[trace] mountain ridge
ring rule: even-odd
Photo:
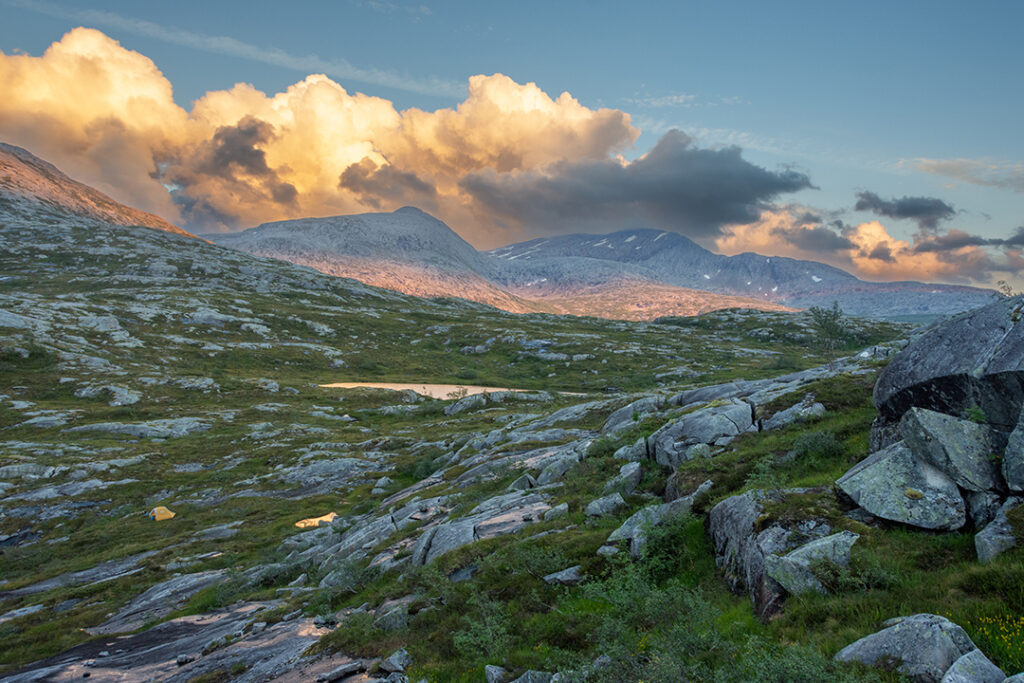
[[[124,205],[96,189],[70,177],[51,163],[40,158],[23,148],[0,142],[0,198],[11,196],[60,208],[79,215],[84,215],[118,225],[139,225],[176,234],[195,238],[195,235],[153,214]]]

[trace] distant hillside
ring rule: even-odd
[[[459,297],[484,303],[512,312],[548,312],[624,319],[645,320],[667,315],[689,315],[726,308],[756,308],[764,310],[789,310],[783,305],[750,297],[738,297],[678,286],[625,272],[616,265],[585,258],[578,269],[563,266],[546,280],[560,285],[530,288],[531,264],[515,275],[516,266],[477,251],[441,221],[414,207],[405,207],[394,212],[303,219],[268,223],[239,233],[207,235],[214,242],[256,255],[275,258],[312,267],[324,273],[357,279],[365,283],[419,296],[436,297]]]
[[[72,213],[105,221],[117,225],[138,225],[186,236],[196,237],[190,233],[153,214],[126,206],[93,188],[70,178],[54,166],[22,148],[0,142],[0,202],[6,197],[14,197],[44,204]]]
[[[488,251],[487,255],[503,265],[495,266],[499,281],[520,296],[559,296],[568,288],[632,279],[642,279],[674,286],[702,290],[802,308],[817,305],[830,305],[834,299],[849,313],[874,316],[932,315],[953,313],[983,305],[998,297],[994,291],[971,287],[910,282],[865,282],[842,270],[819,262],[746,253],[730,257],[713,253],[678,233],[650,230],[631,230],[602,235],[578,234],[533,240]]]

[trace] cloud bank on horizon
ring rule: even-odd
[[[466,97],[454,108],[397,110],[390,100],[348,91],[325,75],[312,75],[272,96],[244,83],[203,95],[188,111],[174,103],[171,84],[152,61],[95,29],[75,28],[39,56],[0,53],[0,82],[5,83],[5,97],[0,98],[0,139],[26,147],[73,176],[125,202],[153,212],[196,232],[234,230],[284,218],[391,210],[410,203],[438,215],[474,245],[486,248],[545,234],[647,227],[675,230],[727,254],[748,251],[824,261],[871,279],[913,279],[981,282],[1021,270],[1024,229],[1006,239],[990,239],[939,226],[957,216],[955,207],[939,199],[924,197],[883,198],[868,190],[858,194],[854,209],[890,219],[915,221],[919,229],[912,242],[895,239],[878,219],[852,226],[808,208],[777,203],[786,195],[814,187],[808,174],[791,169],[769,170],[746,161],[738,147],[704,149],[682,131],[669,131],[645,154],[629,162],[624,156],[641,133],[624,110],[587,108],[566,92],[553,99],[532,83],[520,84],[501,74],[471,76]],[[1020,191],[1016,168],[973,166],[966,160],[917,160],[920,170]]]

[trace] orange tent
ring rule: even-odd
[[[174,517],[175,513],[163,506],[158,506],[149,511],[149,518],[154,521],[163,521]]]

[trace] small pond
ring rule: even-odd
[[[523,392],[527,390],[467,385],[441,384],[407,383],[342,382],[319,385],[323,388],[339,388],[348,389],[361,388],[384,389],[398,391],[411,390],[421,395],[437,399],[447,399],[465,395],[473,395],[488,392],[508,391]]]

